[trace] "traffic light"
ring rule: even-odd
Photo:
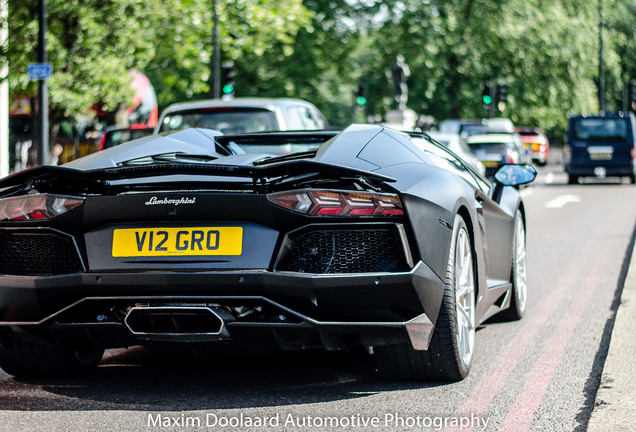
[[[236,72],[233,64],[229,64],[222,66],[221,76],[221,87],[223,96],[233,96],[235,91],[235,78]]]
[[[503,83],[497,83],[496,90],[497,109],[501,112],[505,111],[507,98],[508,85]]]
[[[361,108],[365,106],[367,103],[367,85],[365,84],[359,84],[355,93],[355,101],[357,106]]]
[[[488,81],[484,84],[482,99],[486,109],[490,109],[489,108],[493,102],[493,96],[494,90],[492,82]]]
[[[507,99],[508,84],[498,83],[497,86],[496,98],[498,103],[502,102],[506,103]]]

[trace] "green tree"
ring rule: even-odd
[[[409,79],[409,107],[419,113],[432,115],[439,120],[451,117],[469,118],[486,116],[480,99],[484,81],[503,82],[509,85],[509,100],[502,114],[519,124],[537,125],[554,130],[558,137],[565,126],[568,113],[597,111],[595,82],[598,66],[598,16],[595,4],[579,0],[554,0],[550,1],[526,0],[432,0],[425,2],[407,0],[397,4],[384,17],[381,25],[369,33],[368,50],[359,51],[358,64],[367,66],[364,74],[374,77],[377,94],[386,89],[378,107],[370,97],[370,107],[377,112],[385,111],[391,95],[385,72],[398,54],[404,55],[412,73]],[[609,49],[607,74],[611,77],[615,75],[617,66],[613,50]],[[375,62],[370,64],[368,58],[376,58]]]
[[[606,13],[606,21],[608,33],[608,43],[613,56],[610,61],[614,62],[614,67],[619,70],[618,74],[610,75],[608,81],[608,103],[612,110],[623,110],[623,97],[627,98],[628,109],[630,109],[630,94],[623,95],[623,85],[636,79],[636,1],[623,1],[615,0],[608,2]]]
[[[292,52],[297,31],[310,25],[311,13],[304,8],[300,0],[229,0],[218,2],[220,44],[223,61],[235,62],[238,71],[236,96],[244,96],[256,94],[272,96],[260,90],[279,87],[283,81],[275,62],[284,62]],[[210,97],[213,19],[210,0],[184,0],[174,1],[170,12],[154,17],[157,24],[157,40],[155,56],[148,60],[145,70],[151,80],[156,86],[160,105],[181,101]]]
[[[146,19],[149,11],[161,4],[160,0],[125,0],[113,1],[91,0],[48,0],[47,39],[48,62],[52,63],[53,75],[48,81],[52,117],[71,116],[86,113],[94,103],[101,101],[107,109],[114,109],[119,103],[131,101],[133,95],[129,85],[129,70],[145,66],[143,59],[154,55],[153,33]],[[35,95],[37,82],[28,80],[26,72],[27,64],[36,61],[38,22],[32,11],[37,10],[37,0],[26,0],[19,2],[10,2],[10,35],[9,50],[11,91],[15,94]]]

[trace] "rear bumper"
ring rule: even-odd
[[[629,164],[619,165],[604,163],[601,161],[595,164],[565,164],[565,170],[568,174],[580,176],[596,176],[595,171],[596,168],[604,168],[606,172],[606,176],[612,177],[613,176],[630,176],[635,174],[634,166]]]
[[[537,161],[542,163],[547,161],[548,157],[548,150],[541,151],[539,150],[537,151],[531,151],[530,154],[533,161]]]
[[[87,338],[93,343],[107,347],[127,346],[149,342],[244,342],[248,345],[267,333],[279,348],[295,349],[312,346],[308,339],[328,349],[338,349],[355,342],[370,346],[407,342],[417,349],[426,349],[438,315],[443,293],[443,283],[425,263],[419,261],[410,272],[394,273],[337,274],[322,275],[263,271],[99,273],[85,273],[48,277],[0,277],[0,330],[18,330],[55,340]],[[232,312],[226,323],[227,333],[205,336],[182,333],[168,336],[135,334],[125,323],[126,313],[133,308],[162,307],[166,305],[200,305]],[[241,316],[237,311],[251,308],[262,312],[247,318]],[[299,334],[312,336],[299,338]]]

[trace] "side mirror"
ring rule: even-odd
[[[504,186],[517,186],[529,183],[536,179],[537,173],[536,169],[531,164],[504,164],[498,168],[494,175],[495,182],[494,180],[493,200],[499,203]]]
[[[504,164],[495,172],[494,177],[497,182],[505,186],[516,186],[532,182],[537,177],[537,172],[533,165],[523,164],[519,165],[515,164]]]

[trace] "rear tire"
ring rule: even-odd
[[[568,184],[570,185],[574,184],[578,184],[579,177],[578,175],[568,174]]]
[[[4,345],[0,346],[0,367],[7,373],[20,378],[47,378],[77,376],[86,374],[94,370],[102,359],[104,350],[95,348],[65,349],[53,345],[10,338]]]
[[[636,184],[636,175],[634,174],[632,174],[628,176],[629,178],[630,183],[632,184]]]
[[[512,286],[510,295],[511,299],[509,308],[501,313],[502,319],[512,321],[521,319],[525,313],[527,301],[527,280],[526,257],[526,245],[525,228],[521,212],[517,210],[515,222],[515,228],[511,269],[511,280]]]
[[[409,343],[375,347],[374,350],[377,368],[382,377],[389,380],[411,381],[416,380],[459,381],[467,376],[471,368],[474,349],[476,287],[472,245],[467,227],[461,216],[457,215],[454,220],[453,233],[451,242],[443,296],[441,308],[428,350],[424,351],[415,350]]]

